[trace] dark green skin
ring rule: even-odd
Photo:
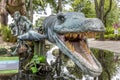
[[[105,29],[103,24],[100,19],[94,18],[86,18],[83,13],[73,12],[69,12],[67,13],[60,13],[56,15],[52,15],[46,18],[43,23],[44,23],[43,25],[45,30],[44,35],[38,33],[33,31],[29,31],[29,32],[20,36],[18,36],[18,39],[21,40],[28,40],[39,41],[44,39],[48,40],[58,46],[61,51],[71,59],[72,59],[75,64],[81,69],[84,74],[87,74],[91,76],[95,77],[101,74],[102,70],[101,64],[99,63],[92,53],[91,51],[91,56],[93,60],[97,65],[98,68],[95,68],[86,64],[86,62],[84,62],[81,58],[80,59],[78,55],[75,55],[71,52],[60,38],[59,35],[61,35],[67,33],[74,33],[79,32],[77,33],[88,32],[101,32],[105,31]],[[87,42],[86,43],[87,45]]]

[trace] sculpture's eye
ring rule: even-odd
[[[59,14],[57,17],[58,20],[61,25],[62,22],[63,24],[65,20],[65,16],[63,14]]]

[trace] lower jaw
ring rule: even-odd
[[[60,40],[56,35],[54,38],[56,44],[65,55],[66,55],[74,61],[75,64],[77,64],[77,66],[79,66],[79,68],[81,68],[84,67],[83,65],[82,66],[80,62],[76,61],[80,59],[78,57],[76,58],[76,56],[75,56],[71,53],[71,51],[68,50],[68,48],[64,44],[63,41]],[[94,70],[92,71],[92,69],[91,68],[89,73],[87,72],[89,69],[88,67],[80,70],[82,70],[82,72],[85,72],[87,74],[92,76],[98,76],[101,73],[101,69],[100,69],[100,71],[98,69],[97,72],[95,71]],[[98,62],[97,59],[93,59]],[[88,65],[85,65],[85,67]],[[71,56],[71,54],[73,55]],[[88,70],[86,70],[88,68]],[[84,71],[85,69],[86,71]],[[94,58],[95,58],[95,57]],[[99,64],[100,65],[100,64]],[[101,68],[101,67],[100,67]],[[95,74],[94,74],[95,73]]]
[[[67,67],[67,69],[72,75],[77,76],[77,74],[84,74],[82,73],[89,75],[93,77],[99,76],[101,73],[102,72],[95,72],[95,70],[88,69],[90,68],[88,66],[84,66],[81,68],[82,67],[77,67],[79,66],[75,64],[71,59],[66,56],[65,55],[62,59],[64,63],[65,67]]]

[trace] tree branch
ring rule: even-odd
[[[100,12],[99,15],[100,13],[100,18],[102,21],[103,23],[104,11],[104,4],[105,0],[100,0],[100,3],[99,8]]]
[[[111,10],[112,6],[112,0],[110,0],[109,7],[104,16],[104,18],[106,18],[108,14]]]
[[[94,0],[95,5],[96,17],[99,17],[99,8],[97,0]]]

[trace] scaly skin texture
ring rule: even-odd
[[[100,19],[94,18],[86,18],[83,13],[73,12],[69,12],[67,13],[60,13],[56,15],[52,15],[46,18],[43,23],[44,29],[45,30],[44,35],[38,33],[33,31],[30,31],[22,35],[18,36],[18,39],[21,40],[28,40],[39,41],[44,39],[48,40],[58,46],[61,51],[71,59],[72,59],[77,66],[81,69],[84,74],[87,74],[94,77],[99,76],[101,74],[102,70],[101,64],[98,61],[94,56],[92,52],[91,52],[87,43],[87,35],[92,32],[101,32],[105,31],[105,29],[103,24]]]

